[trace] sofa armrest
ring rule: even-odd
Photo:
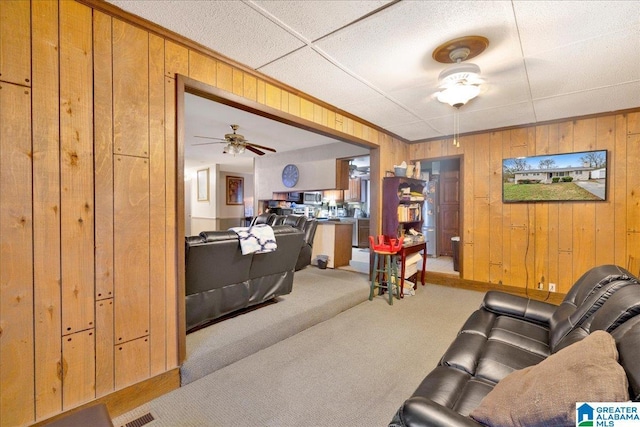
[[[407,400],[399,410],[389,425],[389,427],[454,427],[458,426],[467,427],[477,427],[482,425],[472,419],[464,416],[450,409],[424,397],[414,396]]]
[[[482,305],[488,311],[498,314],[525,319],[537,323],[547,325],[558,306],[552,304],[498,291],[488,291],[485,295]]]

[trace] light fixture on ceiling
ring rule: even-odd
[[[480,36],[466,36],[446,42],[434,50],[433,57],[437,62],[454,64],[441,72],[438,79],[442,90],[435,94],[439,102],[448,104],[455,108],[454,113],[454,123],[453,144],[459,148],[459,108],[480,94],[480,85],[482,81],[480,77],[480,68],[476,64],[463,62],[482,53],[488,47],[488,39]]]
[[[226,145],[223,151],[223,153],[232,154],[232,155],[241,154],[245,152],[245,148],[246,148],[243,144],[235,143],[231,142]]]

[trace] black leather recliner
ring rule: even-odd
[[[310,218],[309,219],[305,219],[302,225],[302,229],[304,233],[304,237],[302,247],[296,264],[295,271],[298,271],[302,269],[311,264],[313,242],[318,224],[316,219]]]
[[[273,225],[272,224],[276,216],[276,214],[272,213],[262,213],[253,218],[250,224],[250,226],[261,224]]]
[[[620,363],[627,373],[632,399],[640,398],[640,359],[636,357],[623,357],[623,349],[625,354],[640,354],[640,285],[637,278],[621,267],[606,265],[593,268],[581,277],[558,306],[496,291],[488,291],[480,308],[469,317],[435,368],[426,376],[410,398],[404,402],[390,423],[392,427],[441,426],[480,426],[469,415],[502,378],[514,371],[534,365],[563,348],[582,339],[592,331],[603,330],[612,334],[620,350]]]
[[[311,258],[313,242],[317,226],[317,220],[313,218],[308,218],[302,215],[291,214],[285,215],[268,214],[266,213],[254,218],[251,224],[258,223],[265,223],[272,226],[281,225],[288,225],[300,230],[304,233],[304,238],[295,268],[296,272],[311,264]],[[260,222],[256,222],[258,217],[261,217]]]

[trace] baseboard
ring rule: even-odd
[[[171,370],[159,375],[97,399],[48,419],[44,420],[32,425],[32,427],[37,427],[41,426],[87,407],[102,403],[106,404],[109,414],[112,419],[130,411],[137,407],[180,387],[180,377],[179,368],[175,368]]]
[[[443,273],[431,272],[427,271],[425,274],[425,282],[433,284],[459,288],[485,292],[491,290],[497,290],[516,295],[525,296],[535,300],[548,302],[557,305],[561,303],[565,296],[565,294],[542,291],[531,289],[525,289],[518,287],[502,285],[491,283],[462,279],[454,275]]]

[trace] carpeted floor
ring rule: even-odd
[[[233,426],[336,426],[343,425],[368,427],[386,426],[399,406],[415,389],[426,374],[435,366],[465,320],[480,304],[483,293],[432,285],[418,288],[415,296],[408,296],[390,306],[384,297],[375,297],[373,301],[365,301],[322,322],[220,369],[114,420],[115,426],[120,426],[148,412],[155,418],[147,427]]]
[[[215,324],[187,335],[187,350],[185,362],[181,368],[181,384],[185,385],[296,334],[316,324],[324,321],[366,300],[369,293],[369,283],[366,275],[330,269],[323,270],[310,266],[295,273],[292,293],[276,298],[277,302]]]

